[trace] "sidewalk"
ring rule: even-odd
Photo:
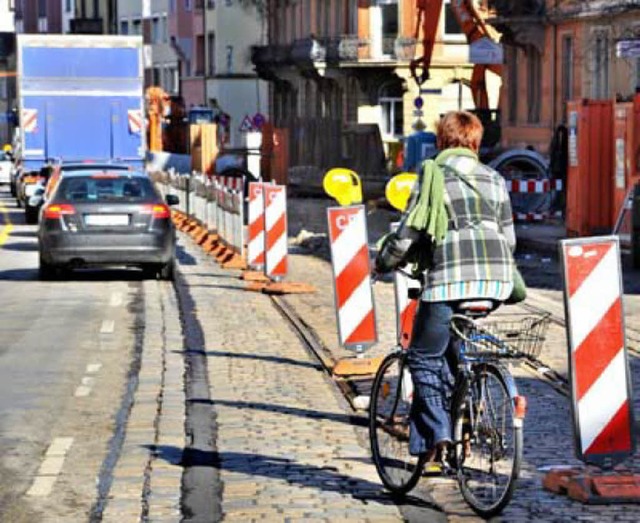
[[[223,487],[220,503],[224,521],[247,521],[260,519],[274,521],[399,521],[403,519],[397,507],[384,493],[368,454],[366,419],[353,416],[317,362],[307,353],[294,333],[265,295],[244,290],[244,282],[238,279],[239,272],[222,270],[184,235],[182,240],[185,250],[197,263],[180,266],[184,281],[197,308],[196,315],[203,331],[212,401],[216,415],[219,478]]]

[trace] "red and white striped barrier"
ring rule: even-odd
[[[288,253],[287,236],[286,186],[263,184],[265,230],[265,274],[270,278],[276,280],[283,278],[287,273],[287,257]]]
[[[21,112],[22,122],[22,126],[25,133],[30,133],[37,132],[38,128],[38,111],[35,109],[30,109],[24,108]]]
[[[544,180],[505,180],[507,190],[511,193],[545,193],[552,190],[559,191],[563,189],[562,180],[558,179],[552,180],[546,179]]]
[[[619,242],[615,236],[565,240],[561,242],[561,257],[563,264],[565,304],[570,365],[570,371],[577,456],[585,462],[603,466],[610,466],[634,453],[634,444],[631,388],[624,331]]]
[[[243,191],[244,187],[244,177],[220,176],[215,177],[219,185],[220,185],[229,189],[237,191]]]
[[[377,336],[373,295],[371,283],[365,207],[360,205],[345,207],[332,207],[327,210],[334,281],[334,291],[340,344],[347,348],[354,348],[359,352],[377,341]]]
[[[248,227],[248,240],[247,259],[249,267],[255,270],[262,270],[265,262],[265,238],[264,231],[265,225],[264,212],[263,183],[255,182],[249,183]]]
[[[420,289],[419,282],[410,278],[400,271],[394,271],[394,288],[396,311],[396,324],[397,342],[402,348],[407,349],[410,343],[415,315],[417,311],[418,299],[409,299],[409,289]],[[397,223],[391,223],[391,230],[394,231],[398,225]]]

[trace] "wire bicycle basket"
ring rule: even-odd
[[[468,356],[523,357],[530,359],[537,359],[543,347],[550,322],[550,313],[541,313],[507,314],[496,316],[490,321],[474,321],[466,317],[455,315],[451,326],[458,336],[466,342],[465,353]]]

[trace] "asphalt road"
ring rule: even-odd
[[[37,241],[34,226],[24,225],[24,212],[17,208],[6,187],[0,186],[0,450],[0,520],[15,522],[86,520],[96,500],[96,483],[114,432],[115,421],[127,380],[135,344],[134,310],[144,285],[137,271],[90,271],[75,273],[68,281],[40,282],[37,273]],[[58,495],[50,497],[46,495],[54,486]]]

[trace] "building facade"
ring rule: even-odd
[[[230,147],[245,146],[246,131],[242,124],[246,117],[253,120],[256,114],[268,115],[268,91],[267,82],[258,78],[251,61],[251,47],[266,42],[266,15],[255,3],[227,2],[207,2],[205,25],[205,48],[206,101],[209,106],[216,107],[230,116]]]
[[[630,100],[640,85],[640,62],[638,58],[616,57],[616,42],[627,39],[640,39],[640,9],[626,1],[587,0],[580,2],[558,2],[550,0],[531,0],[526,2],[502,0],[495,3],[497,17],[492,22],[502,31],[505,48],[506,64],[503,79],[502,128],[503,146],[509,148],[530,146],[544,153],[548,151],[555,129],[560,125],[567,124],[567,101],[583,99],[615,99],[619,101]]]
[[[180,85],[179,89],[187,109],[193,106],[202,106],[206,104],[205,51],[205,0],[169,0],[169,31],[171,43],[177,54],[179,63]]]
[[[445,0],[437,29],[428,80],[420,85],[411,76],[410,61],[423,53],[421,39],[414,39],[418,15],[417,0],[303,0],[296,2],[281,2],[270,0],[268,4],[269,26],[268,45],[256,48],[253,60],[259,75],[270,82],[270,110],[276,126],[289,129],[292,144],[290,154],[292,166],[308,164],[328,167],[349,164],[349,156],[355,154],[344,144],[372,144],[371,156],[379,155],[373,148],[381,138],[387,153],[400,145],[400,139],[411,133],[418,114],[428,128],[433,128],[439,115],[449,110],[474,107],[469,87],[472,70],[466,36],[462,33],[453,13],[450,0]],[[488,78],[491,107],[497,108],[500,77]],[[369,140],[344,140],[345,132],[356,136],[369,135]],[[355,162],[352,167],[369,170],[372,164]],[[420,96],[424,102],[419,112],[414,101]]]
[[[175,95],[179,93],[179,66],[178,55],[172,43],[169,32],[169,12],[170,4],[169,0],[158,0],[147,3],[145,12],[142,2],[132,2],[125,0],[119,0],[117,8],[118,14],[118,34],[127,35],[140,35],[144,37],[145,45],[145,79],[147,85],[161,86],[167,94]]]

